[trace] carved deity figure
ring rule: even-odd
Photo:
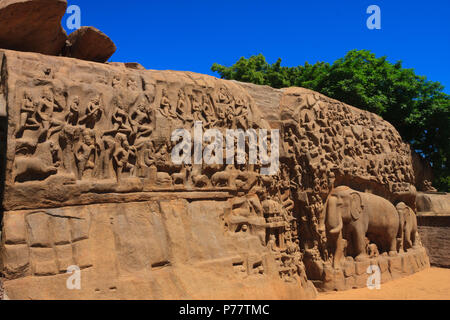
[[[121,181],[123,170],[130,170],[132,175],[134,167],[129,161],[130,157],[135,155],[135,151],[134,147],[130,147],[130,146],[125,135],[121,134],[117,134],[113,157],[114,168],[116,173],[117,182]]]
[[[99,121],[103,113],[103,110],[100,101],[100,96],[97,96],[97,97],[91,100],[88,105],[84,116],[80,119],[79,124],[84,125],[87,127],[85,128],[93,129],[98,121]]]
[[[213,123],[215,120],[215,113],[213,107],[211,103],[210,98],[208,95],[204,95],[202,98],[202,113],[206,123],[204,126],[206,127],[210,127]]]
[[[151,111],[147,108],[145,104],[141,103],[131,115],[129,119],[130,124],[133,131],[136,136],[136,141],[141,137],[147,137],[151,135],[153,131],[152,125],[152,120]]]
[[[82,180],[85,170],[90,169],[94,169],[95,165],[95,139],[93,133],[89,129],[85,129],[82,133],[81,139],[75,149],[75,156],[77,168],[77,176],[78,180]]]
[[[121,133],[129,136],[132,131],[131,127],[127,124],[129,118],[127,112],[125,111],[123,106],[119,103],[115,109],[113,113],[111,121],[113,125],[113,129],[104,132],[104,135],[111,134]]]
[[[50,127],[51,122],[54,110],[54,104],[53,95],[50,91],[46,90],[42,94],[37,111],[38,120],[40,121],[44,130],[48,130]]]

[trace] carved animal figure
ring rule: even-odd
[[[157,172],[156,179],[156,184],[160,186],[163,186],[172,185],[172,178],[168,173],[164,172]]]
[[[396,208],[399,214],[400,220],[400,231],[401,233],[400,250],[403,249],[407,250],[411,248],[414,248],[418,246],[417,231],[418,233],[417,219],[416,215],[413,210],[404,203],[402,202],[397,204]]]
[[[359,192],[345,186],[340,186],[333,190],[329,196],[323,213],[324,221],[320,222],[325,224],[327,233],[328,243],[334,252],[333,265],[336,268],[343,258],[342,240],[343,236],[352,243],[353,255],[357,261],[367,258],[365,236],[372,242],[376,244],[380,251],[387,251],[391,255],[397,254],[397,238],[400,220],[396,209],[388,200],[372,194]]]
[[[232,174],[233,168],[235,168],[231,165],[230,165],[226,167],[225,171],[218,172],[213,175],[211,179],[211,182],[213,186],[223,186],[221,187],[231,186]]]
[[[186,167],[183,167],[179,173],[176,173],[172,174],[172,178],[174,186],[175,185],[185,185],[187,180],[187,171]]]
[[[47,165],[37,158],[21,157],[16,157],[15,164],[15,182],[23,182],[37,180],[44,180],[48,178],[48,177],[57,173],[57,169],[55,166],[51,166]]]

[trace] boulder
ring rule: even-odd
[[[67,2],[66,0],[4,0],[0,2],[0,48],[22,51],[35,52],[50,55],[59,55],[64,47],[67,36],[61,25],[61,20],[65,13]]]
[[[417,212],[421,214],[443,215],[446,216],[450,215],[450,194],[445,193],[433,192],[417,192],[416,202]]]
[[[103,63],[107,61],[116,51],[116,47],[111,39],[99,30],[93,27],[82,27],[69,35],[68,46],[64,55],[74,58]]]

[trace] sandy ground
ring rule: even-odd
[[[367,288],[351,290],[342,292],[320,293],[317,300],[450,300],[450,269],[436,268],[431,268],[407,277],[382,284],[380,290],[371,290]]]
[[[392,281],[381,285],[380,290],[371,290],[367,288],[350,290],[341,292],[319,293],[317,300],[450,300],[450,269],[436,268],[431,268],[405,278]],[[0,278],[0,301],[3,295],[2,278]]]

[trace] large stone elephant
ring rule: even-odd
[[[397,240],[400,224],[399,215],[395,207],[388,200],[372,194],[359,192],[345,186],[341,186],[336,188],[331,192],[325,205],[321,223],[326,229],[328,245],[333,253],[333,266],[336,268],[344,257],[344,237],[351,245],[350,250],[351,255],[355,257],[357,261],[367,258],[366,245],[366,236],[371,242],[376,244],[380,252],[389,252],[390,256],[397,254]]]
[[[411,248],[416,248],[418,245],[418,241],[417,234],[418,230],[417,223],[417,219],[416,215],[413,210],[404,203],[401,202],[397,204],[396,208],[399,214],[400,221],[401,237],[400,246],[400,250],[407,250]]]

